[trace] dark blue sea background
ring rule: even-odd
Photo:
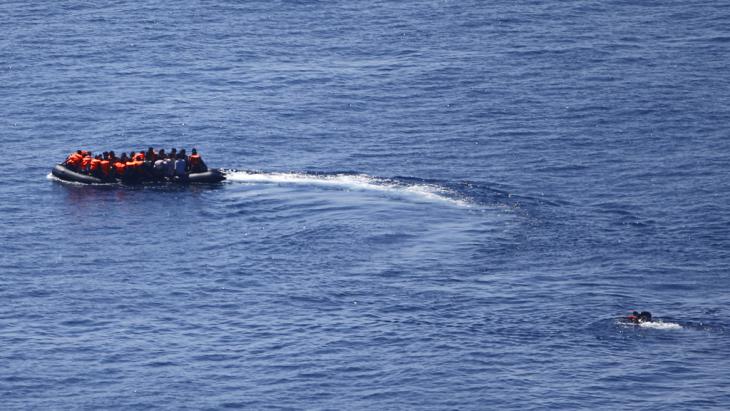
[[[79,1],[35,2],[4,0],[0,10],[0,409],[96,409],[559,410],[726,410],[730,408],[730,30],[730,3],[690,1],[157,1]],[[228,169],[228,180],[220,185],[134,187],[73,185],[52,179],[50,169],[75,149],[134,151],[151,147],[199,149],[210,166]],[[660,322],[637,328],[616,321],[631,310],[650,310]]]

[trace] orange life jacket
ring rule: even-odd
[[[67,158],[66,163],[70,165],[78,167],[81,163],[83,156],[75,152],[74,152]]]
[[[82,168],[85,169],[89,166],[92,161],[92,158],[89,156],[84,156],[82,160]]]
[[[115,173],[118,175],[124,175],[126,167],[126,164],[122,162],[115,162],[114,165]]]
[[[91,171],[95,171],[99,168],[101,161],[102,160],[96,159],[92,159],[90,163],[90,169]]]
[[[127,161],[125,164],[128,169],[132,169],[136,168],[136,162],[132,161]]]
[[[134,161],[144,161],[145,157],[144,153],[140,153],[142,152],[135,154],[133,158]]]
[[[100,162],[100,166],[102,171],[104,175],[108,177],[110,172],[110,162],[107,160],[101,160]]]
[[[189,162],[192,168],[193,167],[197,166],[200,164],[201,158],[199,154],[194,154],[189,157]]]

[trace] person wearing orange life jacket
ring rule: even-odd
[[[132,151],[127,159],[126,163],[124,164],[126,165],[125,176],[128,177],[136,176],[137,172],[137,168],[136,167],[137,165],[134,159],[138,155],[133,151]]]
[[[83,157],[81,164],[81,172],[88,174],[90,170],[91,160],[92,162],[91,152],[87,152],[87,155]]]
[[[206,165],[203,161],[201,156],[197,152],[196,148],[193,148],[191,154],[188,159],[189,171],[191,173],[199,173],[206,172],[208,169]]]
[[[100,163],[101,178],[105,179],[107,180],[111,178],[111,163],[109,159],[109,154],[108,152],[104,152]]]
[[[136,153],[132,152],[132,154],[126,163],[126,176],[130,179],[135,179],[137,180],[146,178],[147,173],[144,167],[144,153]]]
[[[126,163],[128,160],[126,153],[122,153],[121,158],[117,159],[114,163],[114,168],[115,176],[119,177],[120,178],[124,178],[126,174]]]
[[[131,152],[125,164],[125,174],[124,179],[129,182],[139,182],[143,175],[141,167],[144,163],[143,161],[137,161],[133,159],[137,156],[134,152]]]
[[[118,161],[113,164],[113,169],[115,177],[122,178],[125,174],[126,165],[124,162]]]
[[[97,155],[90,161],[89,172],[90,174],[96,177],[101,177],[100,162],[101,164],[102,159],[101,155]]]
[[[62,164],[73,171],[80,171],[83,157],[81,150],[79,150],[69,155],[65,162]]]
[[[66,158],[69,159],[73,157],[79,157],[83,158],[82,151],[80,150],[78,150],[73,152]]]

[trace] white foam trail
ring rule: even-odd
[[[453,198],[449,196],[449,190],[435,185],[425,184],[401,184],[390,180],[380,179],[363,174],[343,174],[317,175],[301,173],[273,173],[238,171],[225,173],[227,180],[232,181],[251,183],[290,184],[327,186],[350,190],[361,190],[385,192],[390,194],[414,196],[430,201],[441,201],[465,207],[470,207],[466,201]]]
[[[672,330],[683,329],[679,324],[675,323],[656,321],[652,321],[650,322],[644,322],[639,324],[640,327],[661,330]]]

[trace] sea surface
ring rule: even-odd
[[[0,5],[0,408],[4,410],[169,410],[728,410],[730,401],[730,3],[721,1],[191,1],[4,1]],[[135,187],[74,185],[53,180],[49,170],[75,149],[137,151],[148,148],[197,148],[210,166],[228,169],[228,180],[220,185]],[[650,310],[659,321],[639,327],[617,321],[631,310]]]

